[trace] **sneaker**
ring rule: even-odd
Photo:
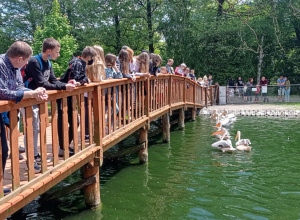
[[[41,157],[39,153],[38,154],[37,156],[34,156],[34,158],[37,164],[41,165]],[[47,163],[50,163],[51,162],[51,158],[48,158],[47,156]]]
[[[34,168],[35,174],[36,174],[41,172],[41,167],[36,163],[38,162],[34,162]],[[25,170],[28,171],[28,167],[25,167]]]
[[[12,191],[8,188],[3,188],[4,194],[4,196],[10,193]]]
[[[23,160],[24,158],[21,154],[20,152],[19,154],[19,160]]]
[[[20,146],[19,147],[19,153],[24,153],[25,152],[25,148]]]
[[[63,149],[59,149],[59,157],[63,157],[64,155],[64,150]],[[69,157],[73,156],[74,154],[74,150],[71,148],[69,148]]]

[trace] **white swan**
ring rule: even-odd
[[[246,151],[251,151],[251,148],[253,148],[249,146],[251,143],[249,139],[240,139],[241,135],[241,133],[242,132],[238,131],[236,136],[235,139],[235,140],[239,139],[238,140],[236,143],[236,148],[237,150]]]

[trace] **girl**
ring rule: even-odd
[[[99,82],[103,81],[104,78],[105,80],[105,66],[104,51],[102,47],[97,45],[94,45],[92,48],[97,52],[97,56],[96,56],[94,61],[92,65],[87,66],[86,73],[87,71],[87,76],[90,80],[92,82]]]
[[[128,78],[132,80],[133,82],[137,79],[134,77],[135,76],[130,74],[129,64],[130,60],[129,58],[129,54],[126,50],[122,49],[121,49],[119,53],[119,57],[116,62],[118,64],[120,68],[119,69],[123,76],[123,78]]]
[[[250,78],[248,82],[246,84],[247,89],[246,90],[246,95],[247,101],[253,102],[252,101],[252,92],[253,82],[253,78]]]
[[[149,73],[152,75],[157,76],[158,69],[161,64],[162,60],[162,58],[160,57],[161,56],[153,53],[151,53],[150,58],[152,61],[152,65],[149,65]]]
[[[86,72],[87,76],[91,82],[102,82],[105,78],[105,68],[104,51],[102,47],[98,45],[94,45],[92,48],[96,51],[97,55],[94,57],[94,61],[92,65],[87,65],[86,68]],[[88,94],[86,93],[84,94],[85,104],[85,140],[88,141],[89,141],[89,131],[88,108]]]
[[[147,53],[143,52],[138,56],[136,58],[136,65],[137,73],[135,73],[137,76],[141,76],[149,78],[151,76],[149,72],[149,55]]]
[[[285,98],[285,102],[289,102],[290,98],[290,81],[286,75],[285,80],[285,88],[284,86],[285,92],[284,90]]]
[[[118,69],[116,66],[117,57],[113,54],[110,54],[110,53],[105,56],[106,69],[105,70],[106,77],[105,78],[106,80],[115,79],[119,79],[123,78],[122,74]],[[108,107],[108,102],[110,101],[111,103],[111,125],[113,125],[113,113],[114,115],[113,106],[113,98],[114,92],[112,87],[111,92],[111,99],[112,100],[108,100],[107,89],[105,89],[105,98],[106,102],[105,107],[105,111],[107,111]],[[119,100],[119,89],[117,85],[116,90],[116,115],[118,115],[119,111],[119,104],[118,106]],[[118,120],[115,121],[118,122]]]

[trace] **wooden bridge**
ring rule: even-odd
[[[197,109],[214,103],[216,91],[215,86],[203,87],[188,78],[172,75],[162,75],[145,80],[138,77],[135,83],[127,79],[110,80],[100,83],[93,83],[77,88],[73,92],[61,91],[47,91],[49,97],[47,102],[39,102],[33,99],[26,99],[17,104],[12,101],[0,101],[0,112],[9,111],[10,122],[9,143],[9,157],[3,175],[2,161],[0,161],[0,219],[4,219],[23,207],[84,165],[84,178],[95,177],[96,181],[85,188],[85,200],[87,207],[94,207],[100,204],[99,166],[102,164],[104,152],[140,128],[140,135],[139,142],[144,144],[139,154],[141,162],[146,162],[148,158],[147,150],[148,146],[147,141],[148,130],[151,121],[163,116],[163,125],[164,141],[170,141],[170,116],[174,110],[179,110],[179,127],[184,128],[184,110],[192,110],[192,118],[195,118]],[[39,145],[42,162],[41,167],[41,173],[35,174],[34,168],[32,110],[32,105],[39,105],[40,130],[39,137]],[[18,129],[18,112],[20,108],[25,108],[26,116],[23,120],[27,146],[26,159],[19,162],[19,143],[23,144],[23,137],[19,137],[20,133]],[[63,140],[64,156],[60,158],[58,154],[59,149],[58,134],[57,100],[62,99],[62,108]],[[79,126],[73,126],[73,141],[71,145],[74,150],[74,155],[69,157],[68,105],[66,100],[72,98],[72,105],[73,125],[79,124]],[[89,141],[85,142],[85,96],[87,97],[88,113]],[[4,197],[2,187],[11,188],[12,192]],[[47,164],[47,157],[52,158],[52,162]],[[119,112],[116,111],[119,105]]]

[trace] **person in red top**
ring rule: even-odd
[[[268,84],[268,80],[263,76],[260,81],[260,85],[262,89],[263,102],[269,102],[269,98],[267,96],[267,87],[262,88],[264,87],[262,86],[267,86]]]
[[[260,89],[260,84],[258,84],[256,85],[255,98],[255,104],[256,102],[259,103],[259,99]]]

